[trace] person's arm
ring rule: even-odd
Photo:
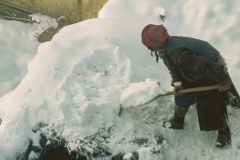
[[[184,48],[182,48],[172,52],[169,57],[172,63],[178,68],[184,70],[194,71],[200,73],[204,74],[204,75],[209,77],[215,80],[220,84],[222,84],[226,83],[229,79],[230,78],[229,75],[224,72],[224,70],[215,63],[209,60],[199,56],[192,54],[192,51],[189,50]]]
[[[170,65],[166,63],[164,63],[165,65],[168,69],[172,79],[172,85],[176,84],[176,85],[182,81],[182,78],[180,74],[179,69]]]
[[[174,90],[175,94],[179,94],[177,92],[182,89],[183,89],[182,84],[182,79],[179,69],[169,64],[164,62],[164,63],[168,69],[170,74],[172,78],[172,82],[171,84],[174,88]]]

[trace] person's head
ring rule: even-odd
[[[170,38],[169,34],[167,32],[166,28],[162,25],[158,25],[148,24],[142,31],[142,42],[146,47],[151,48],[159,48],[163,47],[164,44],[166,40]]]
[[[169,34],[167,32],[166,28],[162,25],[158,25],[148,24],[142,31],[142,35],[141,33],[142,38],[142,42],[149,50],[154,51],[155,51],[156,57],[157,58],[156,60],[158,61],[158,58],[157,53],[158,49],[163,47],[166,40],[170,38]]]

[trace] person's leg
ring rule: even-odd
[[[226,117],[222,117],[221,120],[222,118],[223,127],[218,130],[218,137],[216,143],[216,147],[222,148],[227,146],[227,145],[231,143],[231,134],[230,129],[227,122]]]
[[[194,98],[194,94],[189,93],[191,94],[177,95],[175,97],[175,105],[174,116],[168,120],[166,121],[164,121],[164,127],[175,129],[183,129],[184,123],[184,119],[190,105],[194,104],[195,102]]]
[[[197,110],[200,129],[200,130],[205,131],[211,131],[218,130],[218,137],[215,146],[221,148],[228,146],[231,142],[231,135],[229,127],[227,121],[227,108],[226,104],[228,97],[228,96],[227,92],[220,92],[217,90],[210,90],[212,91],[208,91],[200,92],[195,94],[196,98],[196,106]],[[201,84],[207,85],[211,85],[215,83],[210,80],[206,80],[206,81]]]
[[[187,106],[178,106],[176,105],[175,107],[174,116],[168,120],[164,122],[164,127],[175,129],[183,129],[184,123],[184,119],[189,107]]]

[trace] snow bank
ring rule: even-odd
[[[38,53],[28,65],[28,72],[19,85],[14,91],[5,96],[0,99],[0,104],[4,113],[3,121],[0,130],[0,134],[16,138],[10,139],[7,143],[2,143],[1,148],[4,148],[8,144],[15,144],[8,147],[16,152],[24,141],[26,150],[28,139],[35,141],[39,140],[31,138],[36,134],[32,130],[39,129],[43,124],[48,126],[41,129],[48,135],[52,129],[67,141],[74,141],[96,133],[100,128],[113,126],[118,118],[119,104],[119,99],[122,88],[124,88],[130,83],[136,81],[140,81],[150,76],[160,76],[156,69],[156,65],[151,56],[148,61],[145,61],[144,54],[140,54],[143,47],[139,41],[139,30],[134,26],[130,28],[122,26],[123,22],[105,19],[92,19],[64,28],[54,37],[52,41],[41,44],[38,49]],[[142,69],[146,67],[152,69],[152,74],[147,73]],[[139,44],[138,46],[133,49],[131,44]],[[17,126],[21,128],[18,132],[14,132]],[[59,126],[64,126],[64,129],[59,130]],[[13,143],[16,141],[22,143]],[[14,98],[14,101],[9,100]],[[15,127],[12,127],[13,123]]]

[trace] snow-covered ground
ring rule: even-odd
[[[1,88],[0,95],[0,117],[2,121],[0,128],[0,160],[12,160],[24,154],[31,140],[35,146],[39,146],[40,132],[49,138],[66,139],[69,151],[86,151],[96,159],[102,159],[137,157],[141,160],[190,160],[194,159],[199,160],[207,159],[216,160],[240,160],[240,110],[229,109],[230,126],[232,134],[232,145],[225,149],[219,149],[214,146],[217,135],[217,131],[207,132],[199,131],[197,116],[195,106],[191,107],[186,117],[184,130],[174,130],[162,128],[162,120],[172,116],[174,104],[172,96],[164,97],[145,106],[123,108],[119,115],[121,94],[132,83],[149,84],[149,94],[154,94],[153,86],[160,83],[160,87],[165,90],[172,90],[170,83],[171,79],[168,71],[161,61],[156,63],[155,58],[150,56],[150,52],[141,43],[141,31],[148,23],[165,25],[170,35],[187,36],[201,39],[207,41],[219,50],[228,63],[229,72],[238,91],[240,91],[240,2],[236,0],[229,1],[221,0],[208,1],[184,0],[173,1],[155,0],[109,0],[100,12],[98,18],[84,21],[66,27],[53,37],[52,41],[40,44],[34,36],[35,32],[39,32],[38,25],[24,24],[19,22],[0,20],[0,62],[0,84]],[[143,99],[145,95],[137,94],[135,96],[131,95],[133,100]],[[31,153],[29,158],[37,157],[38,155]],[[164,22],[159,15],[166,16]],[[128,99],[127,103],[135,104]],[[104,153],[108,153],[104,158]]]

